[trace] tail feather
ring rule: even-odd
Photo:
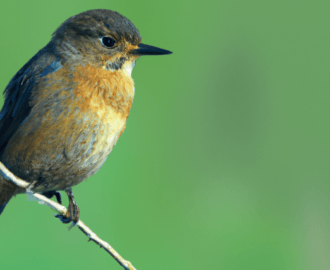
[[[1,214],[8,203],[9,201],[15,193],[17,186],[15,185],[11,182],[5,179],[4,178],[1,174],[0,177],[0,216]]]
[[[0,208],[0,216],[1,214],[2,213],[4,209],[7,204],[8,203],[5,203],[1,205]]]

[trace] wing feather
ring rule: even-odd
[[[33,57],[27,64],[22,67],[12,79],[4,91],[5,97],[4,105],[0,113],[0,158],[9,140],[18,128],[29,115],[32,109],[29,102],[34,87],[37,83],[38,79],[49,74],[57,71],[62,67],[59,59],[54,60],[54,56],[49,54],[46,47]],[[45,57],[47,58],[47,53],[49,56],[49,60],[53,60],[53,61],[48,64],[46,63],[50,61],[44,61]]]

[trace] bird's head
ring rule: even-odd
[[[72,62],[78,61],[83,63],[100,67],[111,71],[120,70],[126,72],[130,75],[136,59],[141,55],[155,55],[170,54],[170,51],[147,45],[141,43],[141,37],[138,30],[130,20],[114,11],[108,10],[91,10],[81,13],[66,20],[54,33],[51,43],[55,45],[63,56],[67,59]]]

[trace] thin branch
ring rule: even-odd
[[[65,215],[67,211],[66,207],[57,203],[38,193],[34,193],[30,188],[29,190],[30,183],[27,182],[19,178],[12,173],[0,162],[0,169],[2,173],[6,178],[8,180],[12,182],[19,187],[26,189],[27,194],[34,197],[43,204],[45,204],[61,214]],[[78,227],[89,239],[88,241],[93,241],[101,247],[111,255],[124,269],[129,270],[136,270],[132,264],[128,261],[124,260],[109,244],[101,239],[89,228],[80,220],[76,224]]]

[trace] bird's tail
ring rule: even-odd
[[[0,216],[3,211],[5,207],[8,203],[9,201],[15,193],[17,186],[11,182],[7,180],[1,175],[0,176]]]

